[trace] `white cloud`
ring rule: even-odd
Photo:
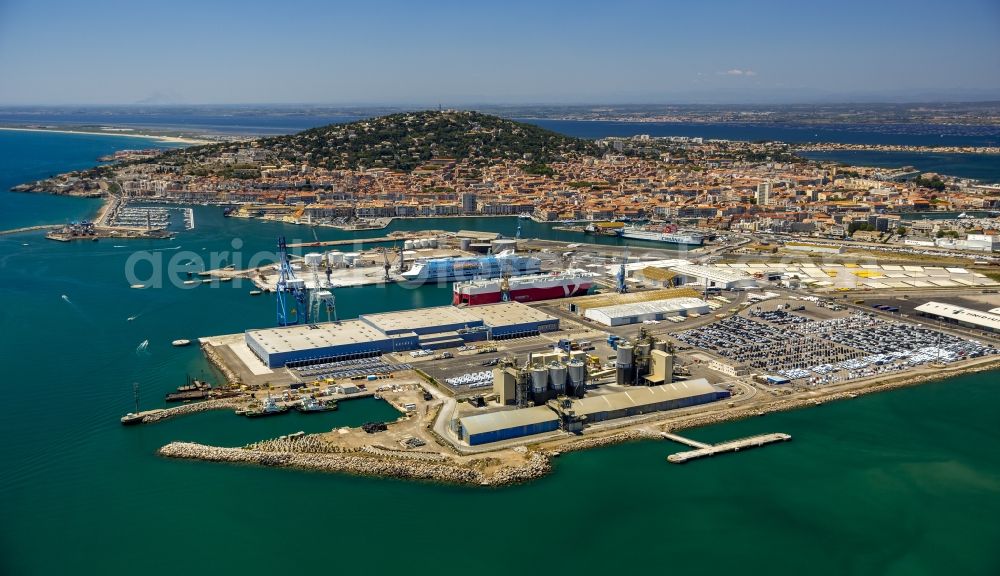
[[[747,69],[731,69],[724,72],[719,72],[718,75],[737,76],[745,76],[750,77],[758,75],[755,71]]]

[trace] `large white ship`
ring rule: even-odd
[[[453,289],[453,304],[474,305],[502,302],[505,289],[510,301],[525,302],[560,298],[586,294],[593,285],[595,274],[584,270],[572,269],[564,272],[513,277],[505,279],[475,280],[454,284]]]
[[[414,263],[411,269],[401,274],[404,279],[411,282],[447,282],[467,280],[478,278],[497,278],[505,273],[515,276],[540,273],[540,260],[534,257],[517,255],[511,251],[504,251],[499,254],[480,257],[443,258],[421,259]]]
[[[696,233],[678,231],[676,227],[672,225],[668,225],[659,230],[655,229],[634,227],[626,227],[622,229],[621,236],[625,238],[667,243],[682,245],[699,246],[703,245],[704,241],[704,236]]]

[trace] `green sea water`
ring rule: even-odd
[[[167,242],[55,244],[36,234],[0,237],[0,338],[3,410],[0,422],[0,574],[200,574],[470,572],[478,574],[641,572],[645,573],[890,574],[1000,574],[1000,427],[997,373],[980,374],[824,406],[690,431],[694,439],[714,441],[767,432],[789,432],[793,442],[674,467],[664,457],[684,447],[658,442],[642,442],[561,456],[550,476],[525,486],[485,489],[162,459],[154,451],[172,439],[232,446],[299,430],[314,431],[396,417],[391,407],[374,400],[345,402],[331,414],[248,420],[223,412],[193,415],[150,426],[123,428],[116,419],[131,406],[131,382],[141,381],[145,407],[161,406],[162,395],[191,375],[213,377],[197,348],[172,348],[170,340],[233,332],[274,323],[274,301],[236,286],[131,290],[123,273],[130,254],[146,249],[165,258],[231,250],[233,237],[242,240],[244,253],[271,249],[276,235],[312,240],[312,233],[299,227],[223,218],[217,208],[197,207],[195,229]],[[73,167],[134,140],[50,135],[36,139],[0,134],[0,188],[46,174],[32,161]],[[448,287],[393,287],[338,290],[340,316],[448,303]],[[97,205],[92,201],[0,193],[4,227],[87,217]],[[463,219],[434,221],[433,228],[480,228],[512,233],[515,219]],[[422,228],[426,222],[401,220],[393,228]],[[344,233],[321,229],[320,238],[347,237]],[[525,235],[549,235],[540,225]],[[149,339],[146,352],[135,349]]]

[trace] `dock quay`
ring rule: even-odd
[[[289,248],[315,247],[336,246],[342,246],[362,244],[370,244],[394,242],[401,241],[409,238],[409,236],[383,236],[379,237],[372,237],[310,242],[296,243],[291,243],[286,246]]]
[[[746,449],[759,447],[778,442],[791,441],[791,435],[783,433],[774,433],[759,435],[712,445],[699,442],[670,433],[663,433],[664,438],[696,448],[693,450],[675,453],[666,458],[670,463],[682,464],[695,459],[712,456],[723,453],[734,452]]]

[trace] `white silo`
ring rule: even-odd
[[[567,367],[560,363],[552,363],[549,367],[549,383],[552,390],[560,394],[564,392],[567,378]]]
[[[576,395],[582,395],[585,386],[586,374],[585,364],[579,360],[571,360],[567,364],[570,392]]]
[[[547,388],[549,371],[544,367],[531,368],[532,392],[535,394],[544,394]]]
[[[322,265],[323,259],[323,255],[320,253],[308,253],[304,255],[304,261],[306,266],[313,267],[318,267]]]

